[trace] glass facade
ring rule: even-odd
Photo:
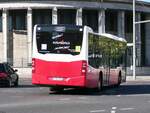
[[[110,10],[106,10],[105,13],[105,17],[106,23],[105,24],[106,28],[106,32],[109,33],[116,35],[117,35],[117,26],[118,18],[118,14],[117,16],[118,12],[116,11]]]
[[[9,10],[8,11],[8,21],[9,31],[18,30],[25,30],[26,33],[27,27],[27,9],[11,9]],[[106,33],[109,33],[117,35],[118,29],[118,11],[116,10],[106,9],[105,12],[105,27]],[[83,8],[82,11],[82,24],[90,26],[95,32],[98,32],[98,27],[99,23],[98,22],[99,10],[95,9],[87,9]],[[33,26],[36,24],[52,24],[52,9],[32,9],[32,20]],[[58,24],[70,24],[75,25],[76,23],[76,19],[77,9],[59,9],[58,7],[57,11],[57,15],[58,19],[57,20]],[[148,43],[145,41],[148,40],[148,39],[149,34],[145,32],[148,31],[148,25],[142,24],[141,25],[141,64],[142,66],[146,65],[150,65],[147,61],[149,55],[148,49],[146,51],[146,47],[149,48]],[[125,31],[125,37],[128,43],[132,43],[133,35],[133,25],[132,27],[133,20],[132,16],[133,16],[131,11],[125,11],[125,23],[124,27]],[[129,58],[128,62],[128,66],[132,65],[132,47],[129,47],[128,50],[128,58]],[[0,14],[0,30],[2,33],[2,13],[3,11],[1,9]],[[140,13],[142,14],[141,17],[142,20],[146,20],[147,15],[149,15],[149,13]]]
[[[128,43],[132,43],[134,41],[132,40],[133,34],[133,20],[132,15],[133,17],[132,12],[125,12],[125,36]]]
[[[89,26],[96,32],[98,32],[98,10],[83,10],[82,18],[83,20],[83,25],[85,25]]]
[[[146,65],[145,56],[147,55],[145,53],[147,52],[145,51],[146,49],[145,45],[146,47],[146,41],[145,43],[146,39],[145,38],[146,34],[145,29],[146,31],[145,26],[146,28],[145,24],[141,24],[141,37],[142,35],[141,40],[141,56],[142,60],[141,58],[141,64],[142,66]],[[141,20],[146,20],[146,15],[144,14],[141,15]]]
[[[9,27],[9,30],[26,30],[27,29],[27,25],[26,22],[27,24],[26,13],[27,13],[26,10],[13,10],[9,11],[9,20],[8,18],[9,24],[8,23]]]
[[[36,24],[48,24],[48,25],[52,23],[52,10],[48,9],[35,9],[32,11],[33,19],[33,26]]]
[[[2,32],[2,11],[0,11],[0,32]]]
[[[76,25],[76,10],[74,9],[58,9],[58,13],[57,11],[58,17],[58,24],[69,24]]]

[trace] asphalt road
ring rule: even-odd
[[[20,85],[18,88],[0,88],[0,113],[150,113],[150,82],[142,82],[138,81],[138,82],[131,81],[123,84],[118,88],[109,87],[104,89],[105,90],[99,93],[89,90],[74,89],[66,90],[60,93],[49,92],[49,89],[44,87],[40,87],[32,86],[30,80],[21,80]]]

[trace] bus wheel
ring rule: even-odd
[[[97,91],[99,92],[102,91],[103,87],[103,79],[101,74],[98,81]]]
[[[119,87],[120,86],[122,77],[121,76],[121,72],[118,77],[118,82],[116,86]]]
[[[56,92],[60,92],[64,90],[64,88],[60,87],[51,87],[50,86],[49,91]]]

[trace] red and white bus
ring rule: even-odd
[[[126,40],[115,36],[110,34],[102,34],[94,33],[91,28],[86,26],[82,27],[83,26],[65,25],[35,25],[34,29],[33,38],[33,48],[32,71],[32,83],[36,85],[48,86],[52,88],[52,90],[58,90],[66,88],[72,88],[76,87],[87,88],[96,88],[101,91],[102,86],[115,85],[120,85],[120,83],[126,80],[126,67],[125,69],[126,64],[125,60],[126,56]]]

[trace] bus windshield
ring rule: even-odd
[[[47,54],[51,53],[56,54],[64,54],[79,55],[81,50],[83,37],[83,30],[81,29],[77,29],[67,30],[67,29],[64,31],[57,31],[54,29],[49,29],[49,32],[48,30],[44,31],[45,30],[37,31],[36,39],[37,41],[37,49],[39,53],[43,54]]]

